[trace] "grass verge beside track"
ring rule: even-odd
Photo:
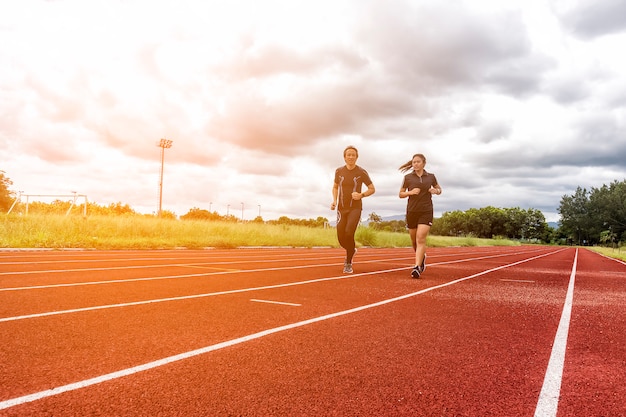
[[[622,260],[626,261],[626,248],[617,248],[597,247],[584,247],[595,252],[599,253],[608,257]]]
[[[162,219],[151,217],[123,216],[86,216],[32,215],[25,216],[11,215],[0,218],[0,248],[95,249],[107,250],[116,249],[170,249],[179,248],[198,249],[210,247],[217,248],[233,248],[245,246],[284,247],[338,247],[335,227],[311,227],[282,224],[268,224],[257,222],[234,222]],[[412,246],[408,233],[396,233],[376,230],[366,226],[359,226],[356,235],[357,246],[365,246],[387,248]],[[521,243],[503,239],[481,239],[469,237],[450,237],[430,236],[427,243],[431,247],[466,246],[515,246]]]

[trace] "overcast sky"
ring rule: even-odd
[[[13,183],[12,190],[32,194],[86,194],[90,201],[103,205],[120,202],[142,213],[155,213],[159,206],[160,138],[172,139],[174,145],[164,153],[163,209],[182,215],[194,207],[238,216],[253,217],[336,218],[329,208],[334,170],[343,164],[342,151],[348,144],[359,148],[358,164],[370,172],[377,194],[364,200],[364,219],[374,212],[384,217],[404,213],[407,200],[397,198],[403,175],[396,169],[418,152],[427,155],[427,170],[436,174],[444,194],[434,197],[435,213],[489,206],[541,209],[548,221],[557,221],[561,196],[573,194],[578,186],[588,188],[626,179],[626,0],[327,0],[302,1],[292,0],[72,0],[0,0],[0,168]]]

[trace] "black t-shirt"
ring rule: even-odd
[[[419,188],[421,192],[417,195],[410,195],[407,205],[407,212],[418,212],[433,209],[432,198],[432,194],[428,190],[432,187],[436,186],[438,183],[435,175],[424,170],[422,177],[418,176],[416,172],[412,171],[404,176],[404,180],[402,185],[402,189],[409,191],[415,188]]]
[[[351,171],[345,166],[336,169],[334,181],[338,186],[338,210],[342,210],[362,209],[362,200],[352,200],[352,192],[361,192],[363,183],[368,187],[372,182],[366,170],[357,165]]]

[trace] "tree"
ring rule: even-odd
[[[588,234],[590,222],[588,193],[586,189],[578,187],[572,196],[564,195],[557,210],[561,216],[560,228],[576,244],[580,244],[588,240],[589,236]]]
[[[5,171],[0,171],[0,211],[7,212],[13,203],[13,199],[14,193],[9,190],[9,187],[13,184],[11,180],[5,176]]]
[[[477,237],[484,238],[492,238],[492,219],[488,210],[472,208],[466,211],[467,219],[467,225],[469,234]]]
[[[441,218],[437,219],[433,222],[433,226],[431,230],[433,234],[446,236],[457,236],[464,235],[468,233],[466,225],[467,221],[467,217],[464,212],[458,210],[450,212],[444,212]]]
[[[189,212],[179,217],[182,220],[220,220],[221,216],[215,212],[210,212],[207,210],[194,207],[194,208],[190,209]]]
[[[540,240],[545,238],[548,227],[546,222],[545,217],[541,211],[534,209],[529,208],[525,212],[524,221],[522,227],[523,238],[528,239],[535,239]]]
[[[123,204],[120,202],[116,202],[118,203],[113,203],[109,204],[108,208],[110,212],[114,215],[136,214],[134,210],[127,204]]]
[[[506,210],[504,209],[488,206],[480,210],[483,218],[487,219],[490,223],[490,227],[485,237],[487,238],[491,238],[495,236],[507,236],[507,224],[508,220]]]
[[[506,209],[506,214],[507,220],[505,224],[505,236],[516,239],[520,239],[524,238],[524,232],[525,214],[523,209],[517,207]]]
[[[371,212],[368,218],[369,222],[377,223],[381,223],[383,221],[382,217],[374,212]]]
[[[626,181],[619,182],[615,181],[608,186],[604,185],[597,189],[593,188],[589,196],[589,206],[592,217],[597,220],[591,233],[612,236],[621,240],[626,240]]]

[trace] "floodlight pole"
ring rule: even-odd
[[[173,141],[162,138],[158,145],[161,149],[161,166],[160,171],[159,194],[159,198],[158,217],[161,217],[162,211],[162,189],[163,183],[164,161],[164,153],[166,148],[171,148]]]

